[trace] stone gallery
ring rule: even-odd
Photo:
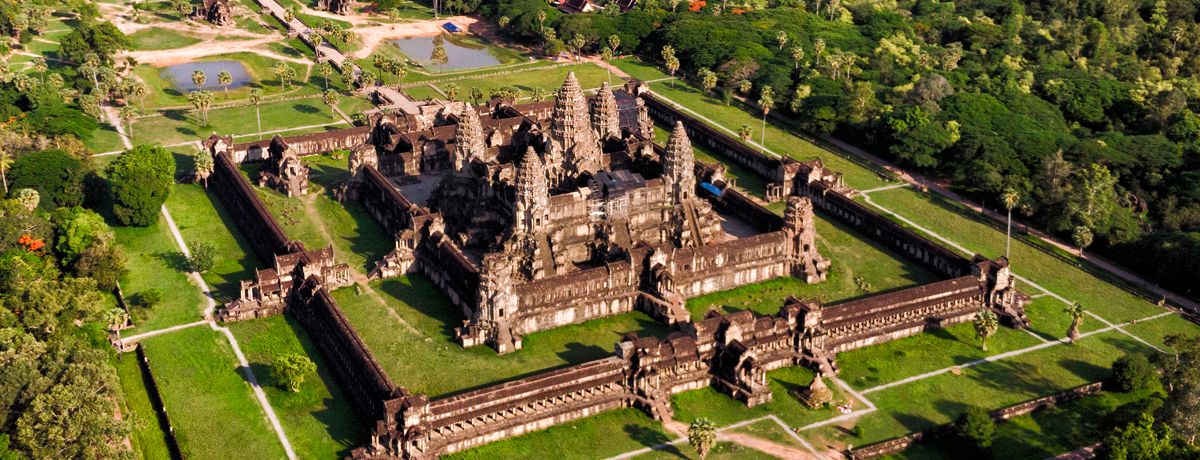
[[[986,308],[1012,327],[1026,327],[1025,303],[1005,260],[966,259],[864,208],[852,199],[855,192],[818,161],[802,162],[768,157],[658,101],[636,81],[617,89],[605,85],[588,98],[572,73],[551,102],[522,104],[497,98],[483,107],[451,101],[418,114],[373,114],[367,126],[242,144],[215,135],[204,144],[216,161],[213,185],[269,268],[242,284],[241,298],[221,307],[217,317],[228,321],[286,312],[296,317],[322,351],[346,393],[373,428],[369,444],[353,451],[354,458],[431,458],[620,407],[639,407],[658,419],[671,415],[670,395],[709,385],[751,406],[771,401],[766,371],[803,364],[826,376],[838,373],[834,354],[969,320]],[[418,274],[431,280],[463,314],[463,325],[454,330],[463,347],[486,345],[503,354],[521,349],[523,334],[639,310],[673,327],[666,339],[625,336],[610,357],[433,400],[392,383],[328,292],[351,281],[348,266],[335,263],[332,248],[313,251],[286,237],[235,163],[267,161],[260,183],[292,196],[305,193],[308,172],[299,157],[348,149],[351,179],[334,190],[338,198],[360,201],[395,239],[395,249],[374,266],[373,279]],[[790,297],[774,316],[714,312],[695,322],[685,306],[687,298],[787,276],[819,284],[832,264],[817,251],[814,210],[819,210],[937,274],[940,281],[830,305]],[[691,142],[697,141],[768,180],[768,200],[786,202],[782,217],[730,186],[722,166],[696,162]],[[672,128],[664,146],[653,143],[655,120]]]

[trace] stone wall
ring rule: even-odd
[[[297,297],[291,304],[289,311],[300,323],[321,352],[326,364],[331,367],[339,383],[339,387],[348,397],[361,416],[369,419],[383,413],[383,402],[395,396],[396,388],[366,345],[350,324],[326,288],[310,283],[303,287]]]
[[[520,315],[513,325],[516,332],[523,334],[632,311],[638,296],[639,273],[626,261],[620,261],[604,266],[582,270],[564,275],[549,277],[513,286],[518,298],[518,311]]]
[[[970,260],[934,242],[871,210],[843,194],[832,190],[823,182],[818,181],[807,184],[805,194],[810,197],[815,207],[867,237],[919,264],[934,273],[946,278],[958,277],[971,273]]]
[[[151,369],[150,363],[146,355],[142,344],[138,343],[135,348],[135,354],[146,390],[152,406],[155,410],[155,419],[164,434],[167,447],[171,459],[183,459],[182,453],[173,427],[170,422],[165,405],[161,395],[159,387]]]
[[[726,187],[719,198],[711,201],[715,203],[715,207],[721,214],[733,215],[749,224],[759,232],[770,232],[782,229],[783,221],[781,217],[739,191],[735,189]]]
[[[217,154],[215,158],[215,169],[208,182],[209,187],[219,198],[228,214],[232,217],[244,236],[249,240],[259,259],[264,265],[272,265],[276,255],[289,253],[294,245],[288,238],[281,227],[266,207],[257,193],[230,158],[224,154]]]
[[[371,127],[364,126],[283,137],[288,146],[300,156],[306,156],[320,154],[340,150],[348,150],[367,141],[370,137]],[[231,159],[236,163],[262,161],[269,158],[268,148],[270,139],[233,144],[230,148]]]
[[[480,280],[479,268],[463,254],[459,248],[439,233],[419,246],[417,251],[416,268],[427,277],[446,295],[453,304],[462,308],[465,316],[470,319],[470,313],[477,303],[477,296]]]
[[[790,276],[789,261],[789,236],[784,230],[708,244],[704,246],[676,249],[673,259],[676,268],[675,281],[676,289],[683,296],[689,298],[784,276]]]
[[[826,306],[822,310],[822,322],[827,340],[824,347],[831,352],[841,352],[872,345],[971,320],[985,304],[985,290],[979,279],[972,275],[884,293],[864,298]]]

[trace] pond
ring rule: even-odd
[[[406,56],[431,70],[439,71],[464,69],[497,65],[502,63],[501,59],[496,55],[498,50],[488,45],[448,36],[442,35],[389,40],[390,43],[400,49]],[[442,41],[446,54],[446,62],[440,64],[433,62],[432,56],[436,41]]]
[[[246,69],[240,61],[230,60],[217,60],[215,61],[199,61],[168,66],[162,70],[161,74],[164,79],[171,83],[174,89],[185,94],[191,91],[199,89],[193,82],[192,77],[193,72],[197,70],[202,71],[206,77],[203,89],[215,92],[226,88],[218,83],[218,74],[223,71],[231,73],[232,81],[228,86],[229,90],[250,84],[252,80]]]

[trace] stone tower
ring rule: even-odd
[[[691,200],[696,186],[694,170],[694,154],[684,126],[681,121],[677,121],[668,139],[663,160],[663,180],[672,195],[672,203],[680,205]]]
[[[591,121],[593,130],[600,140],[611,138],[620,138],[621,134],[620,121],[616,98],[609,84],[605,81],[602,85],[599,91],[591,101]]]
[[[525,235],[538,234],[549,221],[549,195],[545,168],[541,160],[532,147],[528,147],[524,156],[516,172],[515,217],[514,234]]]
[[[819,254],[815,243],[816,233],[812,201],[808,197],[788,196],[784,216],[784,230],[788,232],[790,237],[790,259],[792,276],[803,279],[808,283],[817,283],[825,280],[830,265],[829,261]]]
[[[469,327],[469,335],[474,335],[473,339],[491,344],[501,355],[521,348],[521,339],[511,328],[508,318],[517,316],[518,298],[513,289],[514,284],[512,261],[500,252],[485,255],[481,265],[479,291],[479,306],[476,310]]]
[[[576,176],[584,172],[594,172],[600,169],[600,146],[592,129],[587,105],[582,90],[574,72],[570,72],[562,87],[558,90],[550,121],[550,148],[556,156],[563,158],[563,170],[567,175]],[[562,178],[555,178],[557,184]]]
[[[459,119],[455,136],[455,169],[460,171],[473,161],[486,161],[487,149],[478,110],[470,104],[464,104],[464,109]]]

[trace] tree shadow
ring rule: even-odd
[[[938,425],[937,423],[926,417],[914,414],[898,413],[892,417],[910,432],[923,430]]]
[[[648,447],[658,446],[672,441],[667,435],[642,425],[632,424],[628,424],[623,427],[623,431],[632,439],[642,445]],[[662,452],[674,455],[680,458],[688,458],[676,446],[672,445],[659,450]]]
[[[1074,359],[1060,359],[1058,364],[1080,378],[1085,381],[1094,381],[1106,379],[1111,377],[1110,369],[1096,364]]]
[[[459,346],[453,339],[454,335],[454,329],[462,322],[463,318],[461,311],[452,304],[431,281],[420,275],[409,275],[403,279],[409,280],[407,284],[396,278],[384,280],[379,286],[379,290],[403,303],[413,310],[441,324],[442,328],[439,332],[444,340]]]
[[[187,121],[188,111],[184,110],[176,109],[171,110],[166,110],[162,112],[163,116],[168,119],[175,121]]]
[[[181,251],[160,251],[153,253],[153,256],[163,262],[168,267],[174,270],[184,273],[189,272],[187,258]]]
[[[287,391],[274,376],[270,368],[270,364],[255,362],[249,364],[249,369],[253,374],[259,385],[264,388],[272,387]],[[235,369],[243,379],[249,383],[249,377],[244,366],[240,366]]]
[[[587,345],[577,342],[566,344],[563,350],[556,352],[558,356],[565,361],[573,363],[602,358],[611,354],[610,351],[602,347],[594,345]]]
[[[311,114],[325,112],[319,108],[309,104],[299,104],[293,107],[295,110],[306,114]]]

